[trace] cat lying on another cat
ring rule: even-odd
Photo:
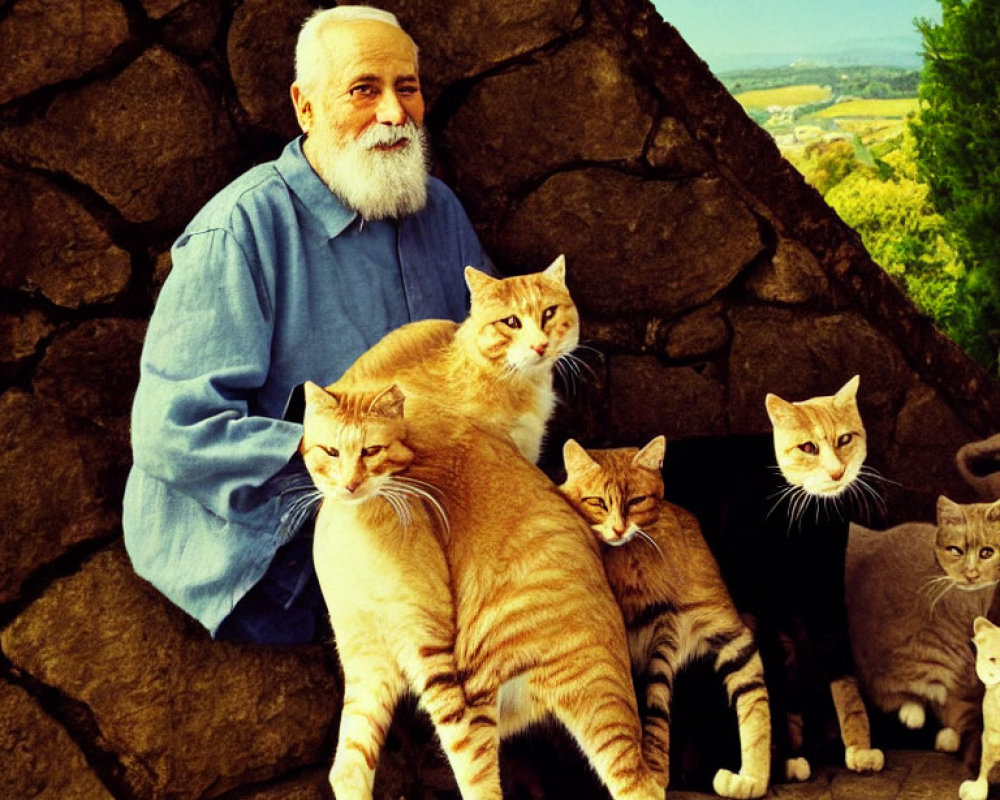
[[[407,324],[387,334],[348,369],[337,385],[354,390],[373,390],[395,383],[410,401],[427,396],[450,407],[455,413],[494,428],[495,435],[510,435],[523,456],[533,463],[538,460],[547,423],[554,408],[553,370],[569,359],[579,339],[579,316],[565,283],[565,258],[559,255],[544,271],[499,280],[467,266],[465,275],[471,298],[469,316],[460,324],[447,320],[425,320]]]
[[[737,613],[693,514],[663,500],[662,464],[666,442],[661,435],[641,449],[585,450],[571,438],[563,446],[566,480],[559,488],[591,527],[601,546],[605,572],[624,615],[633,667],[645,686],[644,747],[646,760],[665,786],[669,779],[670,703],[675,676],[686,664],[708,654],[735,710],[740,733],[742,765],[738,773],[719,768],[712,785],[722,797],[757,798],[766,794],[770,772],[770,716],[761,660],[752,636]]]
[[[642,734],[629,667],[628,648],[621,614],[608,586],[597,547],[587,527],[543,473],[519,455],[509,438],[425,401],[421,413],[404,415],[404,395],[394,386],[372,393],[329,391],[307,383],[302,455],[323,499],[315,525],[314,559],[344,672],[345,688],[339,738],[330,778],[337,800],[370,800],[376,764],[397,703],[403,694],[412,691],[432,719],[464,800],[501,800],[498,759],[499,739],[551,713],[567,727],[615,800],[663,800],[663,790],[642,758]]]
[[[851,525],[845,581],[852,647],[865,696],[883,711],[895,713],[908,728],[922,728],[928,706],[943,725],[936,737],[935,749],[955,753],[963,741],[974,746],[982,694],[975,678],[974,660],[967,643],[973,620],[988,613],[1000,575],[1000,504],[957,504],[942,495],[937,502],[937,524],[906,523],[885,531],[872,531],[857,525]]]
[[[1000,629],[984,617],[977,617],[973,624],[973,640],[976,650],[976,672],[985,687],[983,702],[983,719],[982,754],[979,772],[976,779],[964,781],[959,788],[959,800],[986,800],[989,792],[989,776],[991,771],[1000,761]]]

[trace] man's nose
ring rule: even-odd
[[[407,113],[395,92],[390,90],[382,93],[380,97],[376,110],[376,121],[380,124],[397,126],[405,124],[407,117]]]

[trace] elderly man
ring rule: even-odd
[[[132,419],[134,465],[125,491],[123,520],[125,543],[135,569],[218,638],[290,644],[313,640],[322,603],[311,567],[311,538],[295,528],[293,493],[285,491],[294,480],[301,425],[284,413],[293,389],[305,380],[332,383],[361,353],[398,325],[422,318],[462,319],[468,310],[463,267],[492,268],[458,200],[442,183],[428,175],[416,46],[390,13],[363,6],[343,6],[313,14],[302,28],[296,50],[296,78],[290,92],[303,136],[290,143],[277,160],[255,167],[224,188],[195,217],[172,248],[173,269],[162,290],[149,325]]]

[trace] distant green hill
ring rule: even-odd
[[[877,99],[888,99],[916,97],[921,71],[892,67],[864,66],[831,67],[801,63],[778,68],[749,70],[722,74],[718,77],[733,95],[747,92],[773,89],[786,86],[809,85],[829,86],[833,96],[846,95],[858,98]]]

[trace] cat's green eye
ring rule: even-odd
[[[605,501],[599,497],[589,497],[581,499],[583,504],[592,507],[598,508],[604,511],[608,511]]]
[[[558,307],[554,305],[545,309],[542,314],[541,320],[541,324],[543,328],[555,315]]]
[[[384,446],[378,445],[363,448],[362,453],[362,457],[370,457],[376,455],[384,450]]]
[[[819,451],[818,447],[814,443],[810,441],[798,445],[798,449],[807,454],[812,455],[816,455]]]
[[[521,321],[516,315],[512,315],[499,321],[508,327],[513,329],[517,329],[521,328]]]
[[[318,446],[321,450],[329,456],[333,458],[339,458],[339,449],[329,446],[319,445]]]
[[[844,447],[852,441],[854,437],[854,433],[847,433],[842,435],[838,438],[837,443],[837,447]]]
[[[995,552],[994,548],[988,547],[982,547],[979,552],[979,557],[984,560],[992,557]]]

